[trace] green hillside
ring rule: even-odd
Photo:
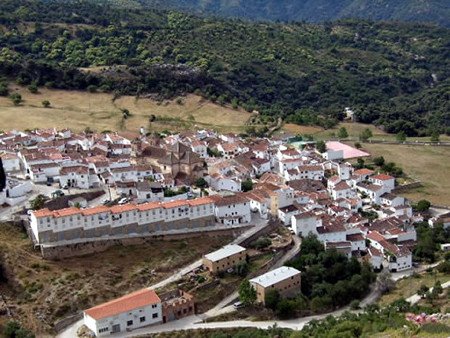
[[[251,23],[242,21],[199,17],[185,14],[147,9],[127,9],[95,4],[85,1],[68,1],[2,0],[0,6],[0,75],[23,85],[35,84],[52,88],[85,89],[143,96],[149,94],[158,98],[165,98],[190,92],[194,92],[219,103],[242,107],[250,111],[259,109],[264,115],[280,116],[293,123],[318,125],[329,127],[341,119],[344,107],[353,107],[360,121],[384,126],[387,131],[396,133],[402,130],[410,136],[428,134],[435,130],[445,132],[450,125],[450,42],[450,29],[414,24],[387,23],[350,20],[321,24],[304,24]],[[102,72],[79,71],[79,67],[111,66]],[[0,83],[0,93],[6,94]]]
[[[220,16],[237,17],[258,20],[300,21],[317,22],[347,18],[358,18],[378,20],[392,20],[431,22],[450,27],[450,2],[445,0],[321,0],[108,0],[120,5],[146,6],[156,8],[164,8],[179,9],[201,13],[215,14]]]

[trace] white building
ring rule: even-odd
[[[296,235],[304,237],[308,236],[311,233],[318,236],[317,228],[322,226],[322,220],[316,215],[312,212],[305,212],[291,217],[291,227]]]
[[[66,187],[64,186],[83,189],[89,189],[91,186],[89,178],[89,170],[88,166],[78,165],[79,166],[74,166],[61,168],[60,173],[60,187]]]
[[[209,197],[214,200],[215,204],[215,213],[217,222],[227,225],[231,225],[249,223],[251,220],[250,201],[245,197],[241,194],[238,194],[230,196],[223,197],[216,195]]]
[[[162,308],[161,301],[157,294],[152,290],[148,289],[143,289],[122,297],[94,307],[84,311],[84,324],[97,336],[108,336],[115,333],[125,332],[150,325],[157,324],[162,322]]]
[[[209,186],[216,191],[223,191],[240,192],[241,190],[241,180],[237,178],[226,177],[218,173],[213,174],[206,178],[207,179]]]
[[[4,170],[7,173],[13,172],[20,171],[20,162],[19,157],[15,154],[9,153],[5,153],[0,155],[2,162]]]
[[[395,178],[391,176],[384,174],[377,174],[379,175],[371,176],[368,180],[374,183],[374,184],[382,186],[384,191],[388,193],[390,193],[395,187]]]
[[[291,205],[278,209],[278,217],[281,222],[286,226],[291,226],[292,218],[292,216],[298,215],[301,211],[294,205]]]
[[[132,204],[118,205],[112,207],[100,206],[86,209],[68,208],[52,211],[45,209],[32,212],[30,216],[30,226],[35,244],[41,245],[49,243],[56,245],[60,242],[71,240],[89,240],[97,237],[122,236],[159,232],[163,233],[173,231],[183,232],[189,229],[201,228],[208,225],[214,225],[214,203],[209,197],[195,199],[166,202],[152,202],[136,205]]]

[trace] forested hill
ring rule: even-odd
[[[106,0],[115,4],[127,6],[178,9],[196,13],[202,13],[228,17],[236,17],[257,20],[267,20],[320,22],[345,18],[358,18],[376,20],[390,20],[431,22],[450,27],[450,1],[446,0],[326,0]]]
[[[0,75],[25,86],[33,82],[40,86],[108,91],[124,94],[170,97],[188,92],[195,92],[221,104],[230,103],[234,106],[238,105],[250,111],[256,109],[264,114],[281,116],[294,123],[317,124],[328,127],[341,118],[344,107],[352,107],[357,113],[359,120],[385,126],[387,131],[396,133],[403,129],[408,135],[430,134],[432,130],[448,131],[450,124],[450,29],[412,24],[384,23],[350,20],[317,25],[301,23],[289,24],[252,23],[243,21],[207,18],[178,13],[144,9],[124,9],[82,1],[1,0],[0,5]],[[84,72],[79,67],[112,66],[104,72]],[[6,87],[0,83],[0,94],[7,95]]]

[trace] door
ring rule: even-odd
[[[120,332],[120,324],[114,324],[112,327],[112,329],[111,333],[116,333]]]

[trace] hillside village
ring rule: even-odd
[[[7,175],[7,184],[0,198],[7,209],[18,210],[29,198],[57,199],[74,191],[78,193],[100,191],[101,196],[90,200],[78,197],[59,207],[49,206],[46,202],[23,215],[30,238],[45,258],[54,258],[55,249],[112,240],[142,237],[197,235],[233,228],[240,232],[256,224],[267,225],[269,221],[278,223],[300,239],[313,234],[321,241],[326,250],[333,250],[369,263],[375,271],[386,269],[394,273],[413,268],[412,254],[417,238],[414,223],[424,220],[421,214],[414,213],[409,201],[395,193],[396,181],[394,177],[367,168],[357,169],[350,163],[369,154],[339,142],[327,142],[325,153],[320,153],[311,142],[295,142],[281,138],[242,138],[235,134],[219,134],[213,131],[202,130],[170,135],[147,135],[142,131],[138,138],[129,139],[115,133],[73,132],[69,130],[49,130],[11,131],[0,134],[0,149],[4,169]],[[153,290],[145,289],[85,311],[84,324],[98,336],[168,321],[194,313],[194,298],[180,290],[178,294],[158,295]],[[264,303],[265,288],[275,286],[284,295],[300,293],[301,271],[282,266],[250,281],[257,291],[257,301]],[[203,258],[203,266],[212,274],[230,269],[245,258],[245,248],[233,244]],[[292,277],[294,283],[285,284]]]

